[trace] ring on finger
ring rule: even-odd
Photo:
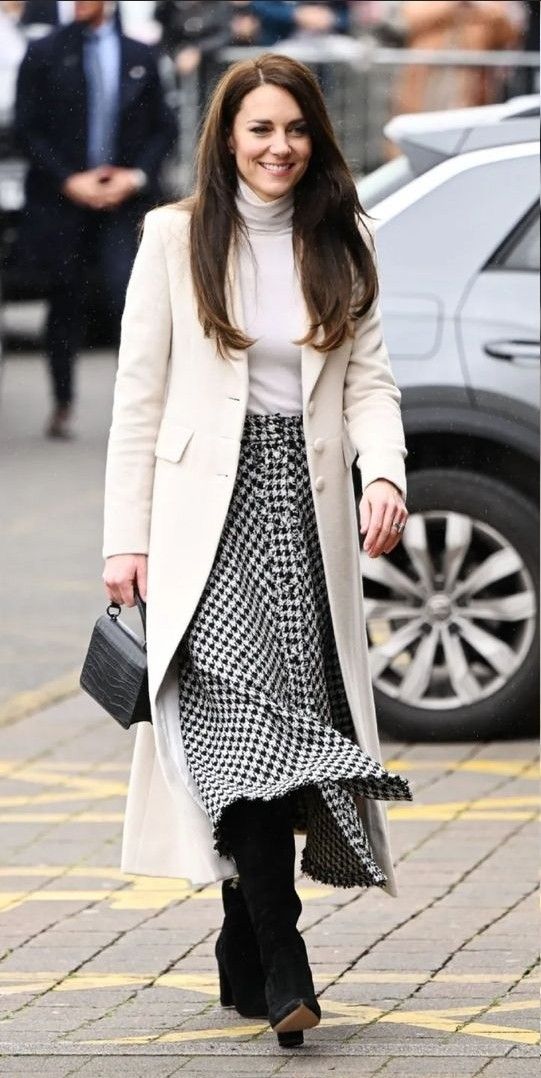
[[[405,523],[398,521],[394,521],[392,527],[400,534],[401,534],[405,527]]]

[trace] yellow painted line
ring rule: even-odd
[[[322,998],[324,1014],[321,1024],[323,1028],[374,1023],[413,1026],[439,1032],[448,1032],[524,1044],[538,1044],[539,1038],[538,1032],[520,1027],[508,1027],[481,1021],[472,1021],[464,1023],[463,1019],[453,1020],[448,1017],[449,1011],[435,1008],[418,1011],[398,1011],[387,1013],[375,1007],[327,1000]],[[133,1036],[103,1039],[89,1039],[77,1043],[88,1044],[113,1044],[120,1045],[158,1043],[180,1043],[192,1040],[207,1040],[249,1035],[254,1036],[269,1030],[269,1025],[254,1022],[251,1026],[238,1026],[196,1030],[175,1030],[167,1032],[143,1034]],[[538,1009],[538,1000],[528,1000],[511,1008],[518,1010]],[[460,1014],[478,1014],[481,1008],[477,1005],[459,1009]],[[502,1011],[510,1007],[494,1008]],[[328,1012],[336,1016],[328,1018]]]
[[[390,821],[443,821],[455,819],[459,821],[488,820],[535,820],[539,818],[540,797],[526,795],[525,797],[483,798],[466,801],[419,803],[415,800],[411,803],[398,804],[388,803],[387,811]],[[104,812],[87,810],[78,812],[44,812],[0,811],[0,823],[60,823],[69,821],[75,823],[123,823],[124,811]],[[108,799],[125,796],[126,788],[112,788],[121,784],[107,784],[90,786],[79,792],[66,794],[42,794],[31,797],[15,795],[1,798],[0,805],[49,803],[58,802],[64,803],[80,800]]]
[[[510,776],[531,779],[539,779],[540,775],[539,764],[526,758],[503,760],[494,760],[478,758],[466,761],[441,759],[417,760],[412,760],[408,758],[394,758],[386,761],[384,765],[388,770],[413,771],[451,771]]]
[[[47,769],[71,772],[86,771],[89,766],[88,760],[81,760],[77,761],[71,760],[66,761],[60,760],[47,760]],[[100,763],[92,763],[92,772],[129,772],[130,768],[130,762],[121,762],[105,761]]]
[[[0,726],[6,726],[78,693],[80,689],[79,680],[81,670],[77,669],[63,676],[48,682],[36,689],[18,693],[9,698],[0,705]]]
[[[70,877],[103,878],[124,880],[136,879],[136,877],[122,872],[119,868],[112,866],[103,867],[91,865],[86,866],[82,864],[68,866],[58,865],[38,865],[0,866],[0,877]]]
[[[35,992],[54,985],[53,991],[69,992],[151,985],[179,991],[196,991],[213,996],[217,995],[218,987],[217,975],[210,972],[192,972],[170,971],[157,977],[147,973],[98,973],[82,971],[67,974],[63,971],[50,971],[28,972],[0,972],[0,995]],[[408,984],[423,984],[432,978],[426,971],[370,971],[341,974],[341,970],[313,971],[315,982],[322,985],[338,977],[341,983]],[[461,974],[448,974],[440,973],[431,979],[440,983],[457,984],[483,984],[493,982],[507,984],[514,980],[514,974],[481,973]],[[520,1001],[505,1005],[510,1009],[521,1009],[524,1004]],[[450,1009],[448,1013],[453,1014],[459,1013],[456,1009]],[[528,978],[534,982],[540,978]]]
[[[518,797],[490,797],[459,801],[392,805],[387,812],[391,820],[450,820],[455,818],[459,820],[486,819],[504,820],[509,819],[538,819],[538,810],[541,803],[541,797],[533,795]]]
[[[81,823],[122,823],[124,819],[124,813],[120,812],[99,813],[93,812],[82,812],[77,814],[67,813],[0,813],[0,823],[60,823],[64,822]]]
[[[516,974],[512,972],[504,973],[474,973],[454,974],[442,972],[436,973],[433,977],[428,971],[378,971],[370,970],[365,972],[357,971],[348,971],[341,975],[337,973],[342,983],[407,983],[420,984],[428,981],[441,983],[458,984],[481,984],[494,982],[506,984],[515,980]],[[541,981],[541,973],[528,978],[533,982]],[[329,973],[325,979],[334,976]]]
[[[81,775],[65,775],[37,764],[33,765],[20,764],[15,768],[12,761],[0,761],[0,774],[4,774],[19,782],[63,788],[71,793],[82,793],[87,797],[106,797],[125,796],[127,792],[127,784],[118,780],[97,779],[93,774],[88,777]]]
[[[94,1045],[102,1045],[111,1044],[125,1045],[175,1043],[233,1038],[237,1039],[246,1036],[252,1037],[260,1033],[271,1030],[268,1024],[262,1024],[255,1021],[251,1026],[233,1026],[216,1029],[204,1029],[189,1031],[177,1031],[162,1034],[158,1033],[128,1037],[105,1039],[91,1039],[78,1041],[79,1044]]]
[[[173,903],[183,900],[221,900],[221,885],[208,886],[204,889],[194,890],[187,881],[173,877],[153,877],[124,874],[118,870],[96,867],[75,866],[62,872],[61,866],[21,866],[14,866],[10,869],[3,869],[1,875],[5,878],[10,876],[15,877],[54,878],[60,882],[67,877],[100,878],[106,880],[114,879],[127,882],[129,886],[122,888],[102,888],[98,890],[91,888],[75,889],[57,888],[33,890],[0,890],[0,913],[10,911],[27,902],[106,902],[111,910],[131,910],[164,909]],[[333,895],[333,888],[320,885],[301,885],[297,888],[302,902]]]

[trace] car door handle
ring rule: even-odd
[[[539,341],[532,339],[520,339],[506,340],[505,339],[488,342],[484,345],[484,353],[493,358],[513,362],[527,361],[540,362],[540,346]]]

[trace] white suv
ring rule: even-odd
[[[530,96],[491,107],[399,117],[387,124],[386,135],[400,146],[403,154],[358,182],[360,200],[375,220],[385,334],[401,396],[408,449],[410,519],[401,545],[390,557],[373,560],[362,554],[367,620],[375,692],[382,725],[395,737],[428,739],[486,737],[522,730],[535,719],[538,642],[538,542],[539,216],[539,98]]]

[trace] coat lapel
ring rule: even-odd
[[[311,345],[302,345],[301,350],[301,370],[303,409],[305,409],[315,387],[329,352],[321,352]],[[233,244],[231,244],[228,258],[226,274],[226,302],[229,316],[233,324],[244,331],[244,320],[239,279],[237,269],[237,261]],[[248,356],[247,349],[235,351],[229,358],[237,374],[243,383],[248,383]],[[308,311],[303,299],[304,319],[304,333],[308,331],[310,324]],[[318,339],[322,333],[321,328],[318,332]]]

